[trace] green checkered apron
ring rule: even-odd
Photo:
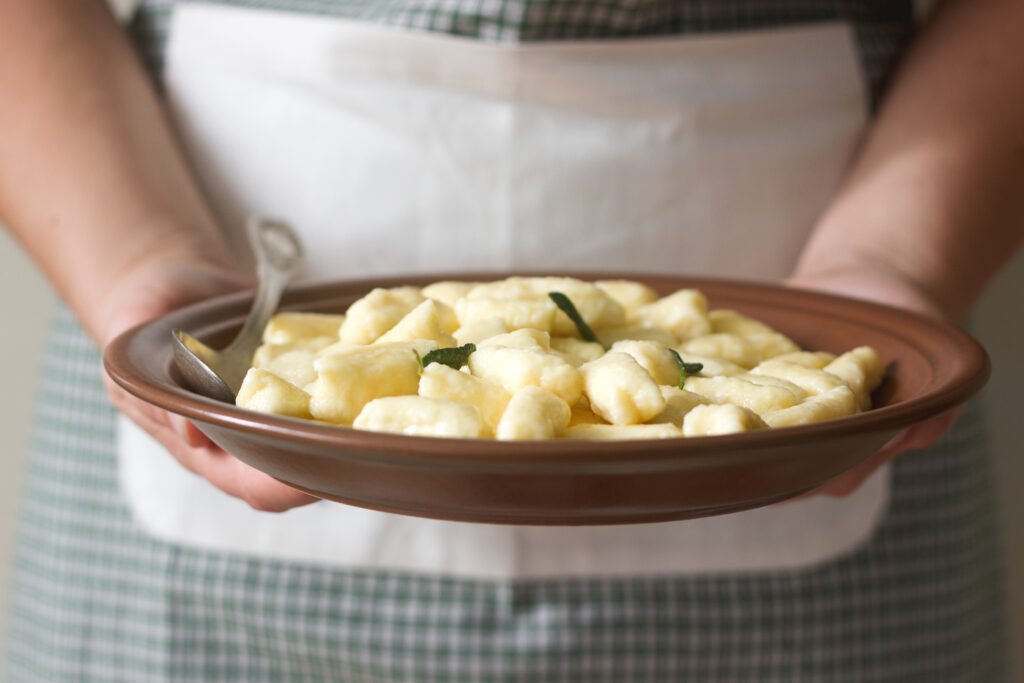
[[[891,507],[868,544],[836,560],[799,570],[709,576],[491,581],[443,578],[415,573],[343,570],[198,550],[154,540],[138,529],[117,489],[114,414],[101,387],[99,355],[68,311],[61,310],[49,342],[25,495],[10,619],[7,681],[611,681],[999,681],[1002,673],[1001,618],[988,463],[977,409],[971,408],[948,437],[926,452],[908,455],[895,464]],[[747,0],[495,0],[305,0],[288,8],[496,40],[605,38],[754,27],[844,17],[856,26],[866,73],[876,97],[908,35],[909,11],[901,3]],[[150,2],[133,27],[157,63],[169,7]]]

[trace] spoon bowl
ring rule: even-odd
[[[261,340],[263,329],[276,310],[285,287],[302,258],[301,244],[292,229],[283,222],[258,218],[249,220],[247,231],[257,264],[258,286],[254,301],[248,316],[234,340],[223,350],[215,350],[183,330],[177,329],[172,331],[173,359],[187,386],[198,394],[233,404]]]

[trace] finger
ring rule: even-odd
[[[260,511],[279,512],[314,502],[320,499],[283,484],[266,473],[255,469],[214,445],[206,447],[190,447],[171,427],[144,416],[139,416],[140,425],[163,445],[176,460],[190,471],[206,479],[221,491],[238,498]]]
[[[161,257],[164,261],[155,265],[145,264],[135,271],[126,275],[119,292],[107,302],[107,311],[99,317],[102,322],[98,336],[103,346],[127,329],[187,304],[222,294],[251,287],[249,279],[229,268],[218,268],[205,263],[195,262],[190,258],[184,260],[165,257]]]
[[[922,449],[932,445],[947,433],[962,413],[962,408],[957,408],[931,419],[913,426],[905,432],[905,439],[898,445],[905,451]]]
[[[241,499],[255,509],[270,512],[279,512],[318,501],[319,499],[282,483],[269,475],[248,465],[221,450],[219,454],[204,458],[197,464],[204,476],[223,490]]]
[[[190,421],[182,416],[174,414],[145,402],[130,394],[107,377],[104,377],[106,389],[114,404],[120,411],[133,418],[143,417],[157,424],[171,428],[176,434],[190,446],[197,448],[212,447],[216,445],[203,432]]]
[[[814,490],[808,495],[825,495],[838,498],[847,497],[853,493],[877,470],[897,457],[903,450],[884,448],[866,460]]]
[[[284,484],[263,472],[249,466],[221,449],[203,435],[204,444],[192,446],[174,427],[171,414],[135,398],[114,384],[108,387],[116,406],[158,441],[186,469],[206,479],[219,489],[244,501],[257,510],[278,512],[314,502],[319,499]],[[190,428],[199,431],[189,423]]]
[[[142,417],[169,428],[169,420],[167,412],[137,398],[118,385],[108,376],[104,375],[103,380],[106,391],[114,406],[120,411],[133,418]]]
[[[211,447],[216,444],[188,419],[172,413],[168,413],[168,418],[171,426],[176,433],[180,435],[189,446],[195,448]]]
[[[883,447],[869,458],[814,489],[794,498],[798,500],[819,495],[826,495],[832,497],[845,497],[853,493],[874,471],[904,452],[904,444],[911,430],[907,429],[900,432],[883,445]]]
[[[903,430],[884,445],[882,449],[867,460],[835,478],[806,495],[824,494],[834,497],[845,497],[850,495],[869,478],[874,471],[899,456],[909,451],[922,449],[932,445],[947,433],[961,413],[963,409],[957,408]]]

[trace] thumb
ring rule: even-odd
[[[108,294],[97,335],[101,345],[105,345],[126,330],[194,302],[245,289],[251,284],[249,279],[236,271],[220,265],[188,260],[182,261],[168,261],[151,264],[128,273],[120,279],[116,287]]]

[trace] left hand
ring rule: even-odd
[[[88,315],[100,343],[104,345],[124,330],[192,302],[239,290],[247,283],[230,265],[210,260],[188,250],[177,254],[168,248],[158,250],[121,276],[103,298],[103,308]],[[258,511],[279,512],[317,501],[315,497],[288,486],[236,458],[216,445],[189,421],[138,399],[105,377],[105,385],[114,405],[157,440],[183,467],[204,478],[226,493],[242,500]]]
[[[946,319],[941,309],[923,290],[901,274],[880,265],[818,273],[797,274],[787,280],[785,285],[883,303],[935,318]],[[957,409],[914,425],[899,433],[870,458],[806,495],[822,494],[835,497],[844,497],[853,493],[876,470],[905,452],[925,448],[939,440],[951,427],[961,412]]]

